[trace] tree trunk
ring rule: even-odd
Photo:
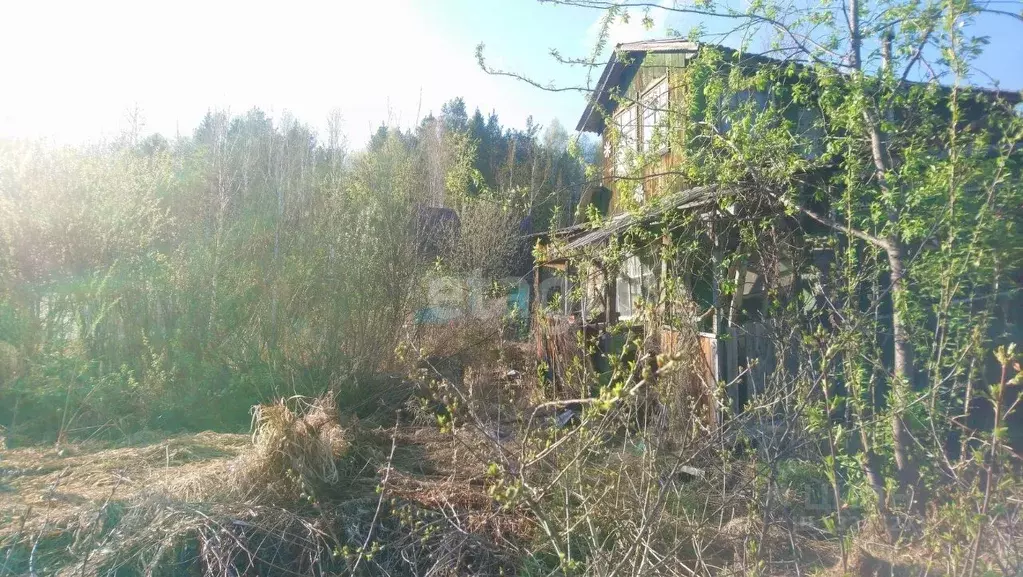
[[[891,409],[891,425],[893,437],[893,449],[901,487],[916,489],[918,478],[917,469],[909,456],[910,436],[902,415],[906,407],[906,392],[911,385],[915,373],[905,310],[906,292],[905,249],[897,229],[889,235],[883,247],[889,262],[890,272],[890,289],[893,306],[892,317],[893,343],[893,370],[892,389],[894,405]],[[880,126],[880,115],[872,108],[868,101],[863,113],[864,123],[870,142],[872,159],[875,166],[875,176],[882,191],[890,193],[887,178],[890,167],[888,145]],[[862,72],[862,41],[859,19],[859,0],[849,0],[847,17],[850,35],[850,64],[857,72]],[[898,212],[894,207],[889,209],[889,226],[895,226],[899,220]],[[890,66],[887,46],[885,46],[886,68]],[[919,503],[919,499],[914,494],[914,500]]]
[[[903,415],[907,407],[906,393],[911,387],[915,371],[905,315],[906,283],[904,263],[904,247],[899,239],[891,238],[887,249],[891,278],[893,349],[894,349],[893,364],[892,396],[894,403],[892,410],[892,429],[894,454],[902,488],[917,488],[918,474],[916,465],[909,456],[910,436]]]

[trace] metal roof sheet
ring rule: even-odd
[[[637,225],[649,225],[654,223],[669,211],[690,209],[711,204],[728,192],[724,187],[709,185],[689,189],[657,197],[634,213],[620,214],[603,223],[599,228],[585,228],[577,225],[554,232],[554,236],[565,239],[565,244],[557,249],[553,260],[559,260],[573,256],[585,248],[604,243],[616,236],[623,234],[630,228]]]

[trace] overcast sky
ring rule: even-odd
[[[240,114],[257,105],[277,117],[286,111],[321,131],[332,108],[341,110],[350,143],[360,146],[381,121],[408,127],[452,97],[463,96],[470,109],[496,110],[505,125],[522,126],[530,113],[542,125],[555,118],[572,129],[585,103],[581,94],[544,92],[508,78],[492,77],[479,70],[474,57],[474,46],[483,41],[490,64],[527,73],[539,80],[574,85],[585,81],[584,71],[555,63],[547,53],[554,47],[567,56],[583,56],[591,49],[599,12],[541,4],[533,0],[396,0],[387,2],[339,0],[328,2],[296,1],[268,3],[253,0],[152,2],[119,0],[62,1],[0,0],[0,137],[44,137],[60,142],[92,141],[115,136],[127,127],[128,110],[141,109],[146,133],[188,134],[211,108]],[[1018,26],[1006,36],[1009,44],[998,46],[1000,57],[987,63],[1004,87],[1019,89],[1023,83],[1023,42],[1016,41],[1023,27]],[[614,42],[664,36],[668,24],[685,30],[684,23],[659,20],[647,31],[638,18],[614,28]]]

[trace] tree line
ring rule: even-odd
[[[381,125],[362,151],[349,148],[337,112],[330,117],[323,136],[288,114],[276,120],[257,108],[241,115],[210,111],[189,137],[140,136],[137,129],[105,144],[57,148],[24,141],[0,143],[0,417],[10,437],[88,436],[150,428],[234,428],[247,425],[249,406],[270,397],[360,386],[372,396],[371,376],[387,369],[396,345],[408,333],[413,311],[424,302],[423,275],[434,270],[478,271],[492,280],[504,277],[528,233],[569,222],[584,174],[583,160],[557,122],[544,129],[529,118],[524,129],[505,128],[495,113],[468,115],[462,98],[455,98],[408,130]],[[445,208],[462,224],[437,250],[425,250],[425,236],[432,234],[424,208]]]

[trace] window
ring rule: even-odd
[[[617,179],[636,178],[625,182],[632,182],[633,198],[638,203],[642,203],[644,197],[642,180],[636,177],[633,170],[638,145],[639,129],[638,107],[634,104],[620,108],[615,115],[614,120],[619,136],[615,149],[613,177]]]
[[[668,83],[665,77],[653,84],[644,94],[642,98],[643,111],[642,150],[646,152],[657,152],[665,149],[667,145],[666,124],[668,113]]]
[[[623,264],[616,284],[617,300],[617,306],[620,318],[626,320],[633,318],[640,312],[636,302],[642,299],[648,303],[656,299],[656,278],[651,267],[643,263],[638,256],[630,256]]]
[[[614,176],[619,177],[627,176],[629,172],[636,148],[638,136],[636,106],[626,106],[616,113],[614,119],[619,132],[619,136],[615,152]]]
[[[768,94],[762,91],[742,90],[733,94],[725,101],[719,114],[718,130],[724,133],[732,129],[733,120],[743,117],[749,112],[751,120],[755,120],[758,114],[766,109],[769,101]],[[748,111],[744,110],[745,106],[752,106]]]
[[[579,313],[582,308],[576,293],[576,284],[569,274],[557,274],[546,279],[540,284],[543,292],[543,303],[549,312],[567,316]]]
[[[806,108],[799,108],[797,114],[796,129],[803,157],[810,160],[818,158],[823,152],[824,131],[820,119],[820,114],[814,110]]]

